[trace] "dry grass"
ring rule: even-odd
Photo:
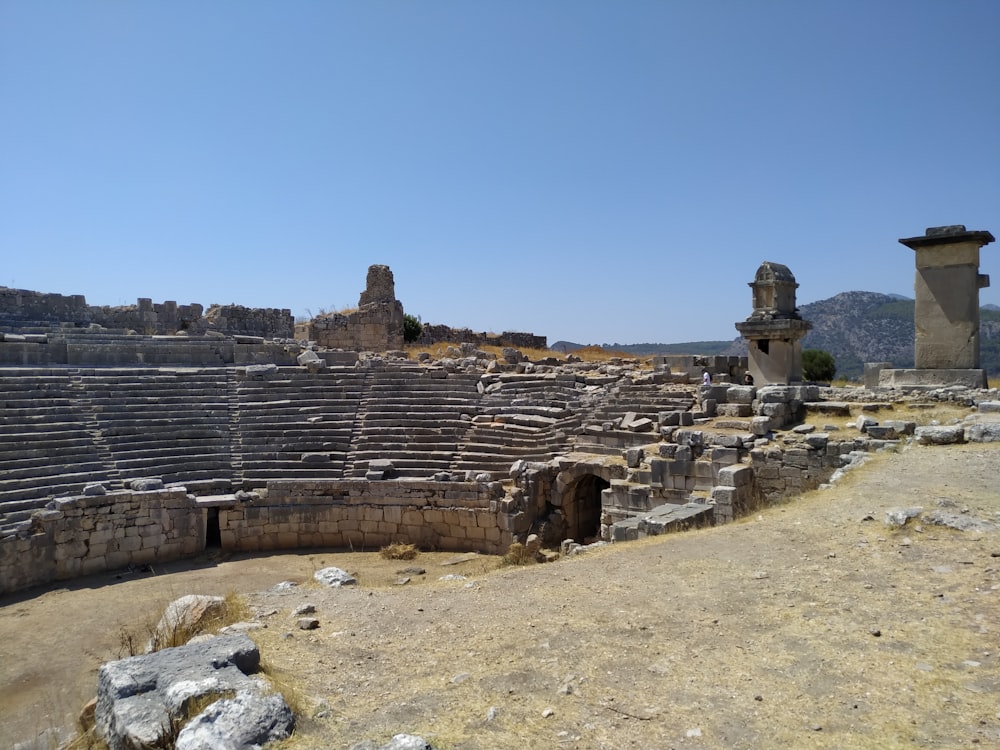
[[[567,353],[548,349],[540,349],[528,347],[514,347],[532,362],[550,358],[565,361],[570,353],[584,362],[601,363],[617,359],[643,366],[652,367],[652,357],[641,358],[626,353],[605,350],[598,346],[590,346]],[[426,353],[436,360],[447,357],[449,348],[461,349],[461,344],[441,342],[431,345],[411,344],[404,347],[407,355],[414,359],[421,353]],[[504,346],[483,345],[475,348],[492,355],[502,360]]]
[[[502,564],[505,566],[517,566],[533,564],[536,562],[533,556],[529,554],[525,545],[519,542],[515,542],[509,546],[507,553],[502,558]]]
[[[194,636],[208,632],[215,632],[224,627],[250,618],[250,611],[245,598],[234,591],[229,591],[223,598],[223,605],[218,613],[193,624],[183,621],[175,623],[164,632],[158,627],[162,616],[155,621],[147,620],[137,625],[120,624],[117,633],[118,642],[117,657],[124,658],[186,644]]]
[[[382,548],[379,553],[380,557],[387,560],[410,560],[414,559],[418,556],[419,552],[418,548],[413,544],[394,543]]]

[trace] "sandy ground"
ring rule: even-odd
[[[910,448],[898,455],[876,457],[831,490],[819,491],[730,525],[612,547],[545,565],[495,569],[496,560],[481,558],[446,566],[453,555],[423,553],[411,562],[385,561],[373,554],[298,553],[253,559],[221,558],[140,575],[105,576],[0,600],[0,748],[66,722],[94,692],[98,664],[117,655],[120,626],[137,629],[156,619],[164,603],[183,594],[243,592],[264,628],[254,631],[269,673],[304,717],[286,748],[345,748],[366,737],[381,742],[400,732],[419,734],[444,750],[540,747],[581,748],[788,748],[1000,747],[1000,531],[960,532],[916,522],[895,530],[883,523],[886,508],[915,505],[1000,522],[1000,446],[970,445],[943,448]],[[332,564],[360,575],[358,588],[325,590],[310,582],[313,570]],[[304,602],[316,604],[319,630],[299,631],[290,612]],[[269,589],[283,579],[302,583],[287,593]],[[403,567],[425,568],[398,586]],[[465,580],[439,580],[457,572]]]

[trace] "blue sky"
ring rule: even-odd
[[[1000,5],[996,0],[756,0],[590,2],[586,0],[259,1],[0,0],[0,285],[86,296],[91,304],[129,304],[138,298],[290,308],[298,315],[356,305],[370,264],[390,265],[404,309],[426,321],[487,331],[522,330],[581,343],[641,343],[733,338],[752,305],[748,283],[764,259],[787,264],[798,279],[800,305],[852,289],[912,294],[913,254],[896,239],[922,234],[927,226],[958,223],[1000,235]],[[995,279],[980,301],[1000,304],[1000,245],[983,249],[981,270]]]

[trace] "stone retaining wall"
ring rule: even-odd
[[[272,480],[258,499],[219,509],[219,518],[222,546],[225,550],[253,551],[310,547],[331,547],[373,551],[392,543],[411,543],[427,549],[505,553],[514,539],[514,517],[499,483],[454,482],[399,480],[371,481],[346,479],[305,481]]]
[[[155,335],[171,335],[182,329],[200,333],[211,329],[227,335],[243,334],[273,338],[289,338],[293,336],[294,320],[289,309],[263,308],[248,308],[238,305],[212,306],[206,314],[201,304],[179,305],[174,300],[155,304],[150,298],[139,298],[135,305],[111,306],[89,306],[84,295],[64,295],[0,287],[0,318],[13,323],[18,321],[31,325],[42,323],[64,323],[80,326],[97,325],[111,329],[130,329],[142,334]]]
[[[282,480],[269,482],[266,491],[244,503],[233,496],[195,499],[182,487],[142,492],[123,490],[101,495],[56,499],[48,509],[34,513],[31,531],[0,540],[0,594],[60,580],[135,566],[189,558],[205,551],[210,514],[218,513],[221,548],[227,551],[256,551],[321,547],[374,551],[392,543],[411,543],[427,549],[503,554],[511,546],[520,519],[511,500],[504,498],[500,483],[413,481],[320,480],[310,481]]]
[[[124,490],[96,496],[84,496],[54,500],[50,509],[35,512],[32,521],[32,534],[0,539],[0,593],[6,593],[41,584],[138,565],[164,562],[194,556],[205,548],[205,513],[182,488],[139,492]]]
[[[525,332],[512,332],[508,331],[498,334],[483,332],[475,332],[467,328],[453,328],[446,325],[436,324],[424,324],[421,334],[416,343],[423,346],[427,346],[438,343],[467,343],[479,346],[491,346],[536,349],[547,349],[547,337]]]

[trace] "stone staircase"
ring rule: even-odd
[[[447,373],[443,371],[405,365],[370,371],[355,433],[354,447],[349,458],[350,476],[365,477],[371,461],[381,458],[392,461],[396,476],[427,478],[436,472],[452,470],[461,439],[479,408],[478,374]]]
[[[44,506],[50,497],[81,492],[86,483],[110,482],[113,476],[93,440],[92,430],[78,407],[76,395],[67,370],[41,368],[9,368],[0,377],[0,415],[0,535],[28,518],[33,511]]]
[[[690,411],[696,402],[692,390],[670,384],[659,385],[622,383],[608,390],[606,395],[585,417],[587,425],[576,440],[576,450],[595,454],[616,455],[626,448],[658,441],[657,427],[659,413],[665,411]],[[646,419],[653,424],[637,429],[630,429],[628,425]]]
[[[569,449],[572,435],[582,426],[578,411],[584,401],[584,394],[573,375],[507,373],[497,376],[483,378],[486,392],[481,400],[479,412],[465,433],[453,469],[459,471],[488,472],[496,479],[506,476],[516,460],[547,461]]]
[[[232,479],[230,451],[229,407],[224,368],[135,368],[91,369],[78,369],[73,377],[81,392],[80,411],[93,415],[92,425],[96,427],[95,445],[100,452],[110,456],[110,469],[124,481],[136,478],[159,477],[166,483]]]
[[[235,387],[235,407],[231,427],[239,436],[240,459],[238,467],[244,487],[262,486],[270,479],[332,478],[343,477],[362,394],[364,375],[352,367],[332,368],[313,374],[299,367],[282,367],[265,376],[248,376],[245,368],[233,368],[231,389]]]

